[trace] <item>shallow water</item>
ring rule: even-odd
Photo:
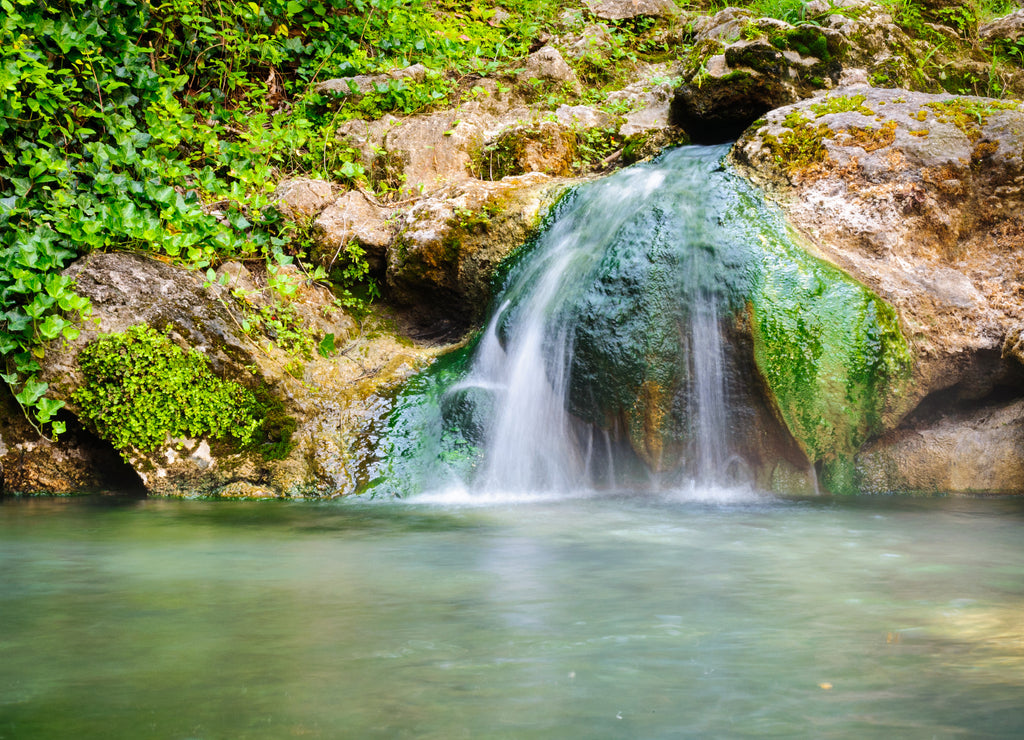
[[[0,508],[0,738],[79,738],[486,737],[525,738],[830,737],[844,738],[1021,737],[1024,727],[1024,500],[863,498],[846,500],[779,501],[741,493],[691,492],[660,495],[461,501],[457,495],[402,503],[257,503],[90,499],[7,499]]]

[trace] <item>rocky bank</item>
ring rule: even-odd
[[[855,457],[862,490],[1024,492],[1024,342],[1024,109],[1017,98],[1024,89],[1021,70],[984,63],[972,50],[1020,37],[1019,13],[980,29],[939,23],[945,16],[928,4],[927,30],[958,40],[941,48],[897,25],[886,7],[862,0],[805,5],[804,22],[761,18],[731,7],[714,14],[684,13],[670,3],[605,3],[589,9],[583,32],[539,39],[536,51],[505,77],[475,79],[471,94],[454,107],[413,116],[347,121],[337,128],[337,139],[360,151],[366,170],[391,185],[390,196],[300,177],[279,183],[276,208],[314,234],[313,261],[329,269],[350,244],[366,251],[371,269],[386,289],[376,315],[354,320],[325,288],[288,266],[296,293],[283,297],[272,290],[275,277],[259,265],[223,264],[214,277],[134,254],[92,254],[69,268],[79,291],[93,302],[95,319],[74,342],[48,347],[42,368],[53,397],[66,401],[70,432],[57,442],[41,437],[24,421],[7,393],[0,428],[0,453],[7,491],[66,492],[131,484],[160,495],[335,496],[355,492],[383,417],[402,381],[480,324],[500,266],[535,234],[552,205],[571,185],[679,142],[738,140],[729,163],[779,205],[809,251],[845,271],[893,307],[914,354],[911,388]],[[157,450],[126,450],[121,456],[77,421],[73,392],[82,381],[77,355],[98,336],[144,323],[166,332],[176,344],[202,352],[216,375],[268,396],[287,436],[286,453],[272,460],[254,450],[231,450],[206,439],[170,438]],[[656,19],[663,45],[678,50],[669,60],[633,65],[615,89],[588,95],[570,61],[600,49],[612,23],[631,18]],[[433,71],[417,66],[383,75],[320,83],[320,92],[360,96],[385,79],[422,80]],[[966,78],[978,87],[1005,93],[1002,99],[943,93]],[[282,341],[280,312],[307,342],[303,349]],[[584,157],[589,142],[610,134],[615,150]],[[555,94],[538,101],[537,88]]]

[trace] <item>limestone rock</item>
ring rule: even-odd
[[[990,44],[1000,40],[1016,41],[1024,37],[1024,9],[1018,9],[1009,14],[981,26],[978,31],[979,38],[984,42]]]
[[[388,254],[387,281],[391,297],[404,304],[421,306],[460,320],[464,324],[479,318],[490,297],[490,279],[494,269],[536,229],[545,210],[560,189],[552,178],[541,173],[531,173],[491,182],[475,180],[451,186],[414,205],[400,220],[398,235]]]
[[[389,116],[373,122],[350,121],[338,129],[339,138],[362,151],[364,164],[376,180],[386,183],[407,197],[429,194],[448,185],[463,182],[479,174],[474,172],[475,160],[484,143],[509,126],[536,119],[539,114],[527,108],[513,107],[511,99],[500,100],[485,94],[483,100],[465,103],[454,109],[401,119]]]
[[[565,61],[559,51],[551,46],[545,46],[527,57],[524,68],[517,76],[517,80],[522,83],[528,83],[532,79],[548,82],[578,85],[575,73]]]
[[[639,17],[671,17],[680,13],[679,9],[672,0],[605,0],[591,7],[592,11],[596,17],[608,20],[621,20]]]
[[[617,91],[611,93],[606,97],[609,103],[624,103],[629,105],[630,111],[626,114],[618,132],[622,137],[627,137],[663,131],[670,127],[670,106],[673,95],[672,86],[666,81],[658,81],[668,70],[658,67],[650,69],[645,77]]]
[[[385,252],[394,234],[393,211],[371,202],[366,195],[358,191],[349,191],[322,212],[314,223],[317,249],[313,255],[315,260],[329,270],[338,260],[341,252],[350,241],[354,241],[365,250],[368,263],[373,272],[381,272],[385,263]]]
[[[906,398],[908,410],[924,399],[926,405],[941,403],[942,394],[967,390],[978,400],[995,393],[1008,366],[998,356],[1014,357],[1014,333],[1024,320],[1020,288],[1024,279],[1024,112],[1018,102],[854,86],[771,112],[739,140],[731,155],[744,172],[771,192],[792,223],[807,236],[820,254],[866,285],[896,309],[916,356],[914,391]],[[997,359],[981,369],[978,362],[988,356]]]
[[[417,64],[409,67],[393,70],[385,74],[365,75],[358,75],[353,77],[330,79],[317,84],[314,89],[316,93],[332,93],[342,95],[353,95],[360,96],[368,94],[385,87],[393,81],[406,81],[414,83],[421,83],[426,80],[429,71],[423,64]]]
[[[683,81],[673,98],[670,120],[685,129],[698,143],[716,143],[736,138],[750,123],[772,109],[795,102],[837,82],[843,68],[838,59],[848,42],[840,34],[829,29],[810,25],[795,26],[775,19],[754,19],[748,13],[726,8],[704,24],[697,34],[698,42],[684,70]],[[731,32],[739,26],[743,34]]]
[[[207,439],[169,439],[155,451],[127,450],[124,455],[149,493],[174,496],[215,495],[225,489],[232,493],[260,491],[277,496],[330,496],[351,492],[357,479],[351,448],[355,445],[367,411],[360,400],[408,375],[423,362],[424,355],[414,348],[401,346],[384,332],[375,339],[356,335],[356,324],[336,307],[329,291],[292,274],[294,291],[288,304],[300,327],[317,341],[331,332],[335,347],[345,349],[325,358],[314,352],[306,358],[276,342],[271,325],[245,332],[242,327],[263,309],[278,310],[265,275],[255,274],[237,262],[221,267],[223,279],[207,286],[204,275],[136,254],[94,253],[74,263],[66,272],[75,278],[78,292],[90,298],[98,325],[87,324],[74,342],[50,344],[42,364],[41,378],[50,384],[50,396],[66,401],[70,415],[78,412],[70,395],[84,380],[77,362],[78,353],[101,333],[119,332],[141,323],[163,330],[168,325],[172,342],[205,353],[216,376],[259,390],[276,404],[282,419],[292,418],[292,450],[282,459],[269,459],[256,450],[238,450],[225,443]],[[6,414],[7,424],[0,423],[0,436],[8,452],[0,454],[7,476],[21,490],[70,490],[109,485],[110,472],[126,470],[112,449],[71,422],[69,438],[54,445],[30,435]],[[351,394],[357,386],[362,394],[358,400]],[[282,267],[285,275],[296,268]]]
[[[895,24],[886,7],[868,0],[845,0],[837,4],[816,0],[806,5],[805,16],[810,22],[793,24],[770,18],[756,18],[747,10],[728,8],[711,17],[699,18],[693,24],[696,42],[683,64],[682,82],[673,101],[671,120],[686,130],[697,142],[712,143],[735,139],[749,124],[771,110],[820,94],[835,87],[861,82],[887,88],[907,88],[934,93],[971,84],[982,90],[987,84],[1017,95],[1024,93],[1024,73],[995,67],[962,55],[947,56],[942,47],[913,38]],[[953,29],[935,22],[931,30],[961,41],[960,35],[970,36],[970,28]],[[946,17],[939,8],[933,9],[940,20]]]
[[[576,136],[570,127],[551,121],[544,121],[535,125],[518,125],[505,130],[492,142],[485,147],[480,167],[484,179],[500,179],[504,176],[538,172],[554,176],[569,176],[576,154]]]
[[[857,458],[857,470],[863,491],[877,493],[900,492],[939,493],[1024,493],[1024,399],[1002,406],[993,406],[946,414],[930,424],[894,431],[868,446]]]
[[[307,178],[294,178],[280,182],[272,197],[275,206],[282,215],[291,220],[298,221],[314,217],[333,200],[332,184],[326,181]]]
[[[1005,359],[1013,358],[1024,365],[1024,323],[1021,323],[1011,329],[1007,334],[1002,347],[1002,357]]]
[[[728,7],[713,15],[700,15],[690,21],[694,32],[694,40],[698,43],[710,40],[721,41],[739,38],[744,28],[755,15],[749,10],[735,7]]]
[[[581,105],[571,106],[564,104],[555,109],[555,115],[559,123],[568,128],[588,129],[605,127],[611,124],[613,119],[610,115],[591,106]]]

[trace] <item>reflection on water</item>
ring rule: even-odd
[[[444,503],[306,504],[28,499],[0,503],[0,738],[565,737],[1018,737],[1024,734],[1024,502],[974,499],[856,499],[848,501],[776,501],[747,494],[731,501],[694,490],[655,498],[621,495],[461,506],[455,494]]]

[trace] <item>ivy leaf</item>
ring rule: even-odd
[[[29,407],[34,406],[39,399],[41,398],[48,388],[48,385],[34,378],[29,378],[26,382],[21,392],[16,395],[17,400],[24,406]]]
[[[331,356],[336,352],[335,339],[335,335],[332,333],[327,333],[318,345],[318,351],[321,356],[326,358]]]

